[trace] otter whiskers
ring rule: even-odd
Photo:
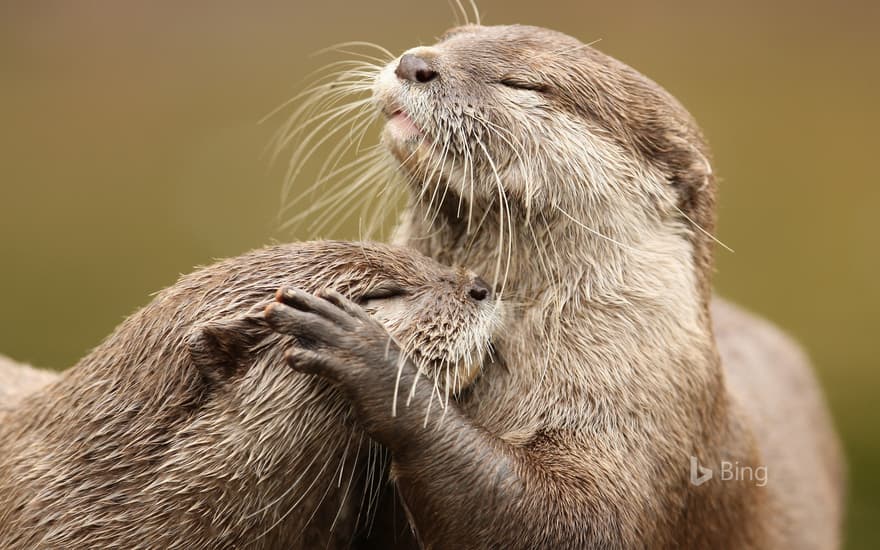
[[[376,44],[365,42],[346,42],[318,52],[337,51],[358,58],[332,62],[318,70],[315,82],[309,89],[298,94],[274,111],[269,117],[296,102],[296,107],[275,137],[272,159],[277,159],[281,152],[292,146],[293,151],[288,160],[279,216],[281,230],[288,230],[318,212],[326,212],[310,224],[310,231],[323,231],[331,218],[339,221],[332,231],[352,215],[350,205],[359,198],[365,198],[363,212],[369,211],[378,196],[371,193],[373,183],[394,169],[377,147],[360,148],[364,137],[379,116],[371,99],[372,84],[384,64],[394,57],[389,51]],[[317,167],[317,178],[301,193],[292,193],[302,172],[309,164]],[[320,199],[304,206],[301,197],[315,194],[320,189]],[[371,48],[379,53],[374,55],[351,50],[360,47]],[[353,160],[343,161],[352,151],[355,156]],[[320,151],[321,165],[313,164]],[[294,207],[299,211],[294,215],[288,215]],[[334,183],[325,189],[328,182]]]

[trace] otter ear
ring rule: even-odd
[[[250,363],[250,351],[270,334],[270,329],[261,316],[247,315],[239,317],[200,324],[193,328],[186,337],[186,342],[192,362],[199,371],[207,384],[212,387],[222,383],[235,375],[245,371]]]

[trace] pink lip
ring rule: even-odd
[[[392,112],[389,118],[388,125],[397,136],[403,139],[407,139],[418,138],[422,136],[422,131],[408,115],[402,110],[399,109]]]

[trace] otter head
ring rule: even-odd
[[[432,209],[450,226],[479,223],[486,210],[507,208],[509,218],[530,220],[537,211],[547,222],[573,220],[610,239],[637,247],[645,235],[660,224],[693,240],[696,258],[708,268],[709,248],[705,241],[714,225],[714,182],[707,149],[698,127],[683,107],[662,88],[628,66],[564,34],[538,27],[469,25],[450,30],[433,46],[413,48],[384,66],[373,83],[373,99],[387,119],[382,139],[417,190],[413,208]]]
[[[425,279],[420,285],[417,281],[389,281],[369,289],[360,298],[362,305],[388,329],[408,358],[441,387],[457,393],[469,386],[480,372],[486,354],[491,352],[490,339],[499,322],[499,307],[488,284],[472,273],[463,271],[436,270],[418,274]]]
[[[310,292],[332,287],[361,305],[384,325],[407,357],[436,383],[441,392],[459,393],[475,380],[491,348],[491,339],[500,322],[502,307],[487,284],[470,271],[446,267],[409,249],[376,244],[326,241],[293,245],[295,250],[254,268],[253,261],[239,263],[253,271],[246,276],[253,278],[269,268],[280,271],[259,285],[294,286]],[[249,313],[198,325],[189,335],[188,342],[191,357],[210,385],[220,383],[260,362],[284,363],[278,354],[289,346],[277,340],[283,338],[270,330],[263,317],[263,310],[272,303],[267,297],[252,306]],[[204,308],[221,309],[208,303]],[[220,292],[218,300],[229,299]]]
[[[394,253],[381,257],[370,254],[370,266],[374,268],[371,274],[362,273],[354,284],[340,290],[359,303],[385,326],[406,356],[441,388],[457,393],[469,386],[480,372],[484,361],[491,352],[491,339],[500,322],[501,308],[488,284],[475,274],[463,268],[454,269],[443,266],[408,249],[392,249]]]

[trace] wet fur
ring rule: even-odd
[[[313,292],[328,285],[357,298],[369,289],[390,285],[407,293],[398,298],[404,305],[392,330],[401,345],[438,347],[434,340],[448,341],[457,354],[482,334],[484,347],[495,301],[475,304],[466,297],[474,276],[463,270],[451,271],[413,252],[380,244],[322,242],[270,247],[216,264],[185,276],[120,325],[112,335],[55,382],[36,389],[4,417],[0,429],[0,545],[4,548],[307,548],[348,546],[377,491],[371,472],[381,472],[381,453],[352,422],[350,407],[327,383],[290,371],[280,354],[295,341],[275,335],[266,324],[263,311],[279,287],[293,285]],[[408,321],[427,311],[432,315],[448,313],[448,332],[418,332]],[[472,336],[466,342],[456,334]]]

